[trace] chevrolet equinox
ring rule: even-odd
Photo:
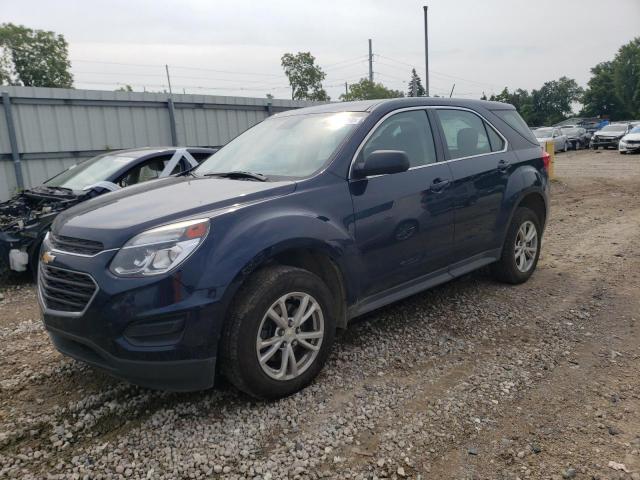
[[[512,105],[494,102],[432,98],[407,98],[330,104],[278,113],[240,135],[194,170],[100,196],[59,214],[43,244],[38,271],[38,295],[46,329],[58,351],[141,386],[183,391],[211,388],[218,371],[242,391],[259,398],[280,398],[303,388],[318,374],[329,355],[337,328],[344,328],[352,318],[488,265],[497,280],[514,284],[526,281],[536,268],[548,211],[548,157]]]

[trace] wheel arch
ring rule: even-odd
[[[221,233],[211,251],[210,263],[217,266],[208,273],[210,283],[216,281],[218,285],[226,285],[222,298],[223,311],[227,310],[237,296],[242,286],[253,273],[267,265],[278,264],[302,268],[315,274],[322,279],[332,293],[336,307],[336,322],[338,327],[346,326],[347,308],[357,298],[357,263],[351,251],[355,248],[352,235],[347,225],[307,211],[286,208],[279,210],[266,210],[259,215],[247,215],[245,219],[234,217],[221,218],[217,230]],[[225,272],[224,278],[216,277],[215,269],[218,273]]]

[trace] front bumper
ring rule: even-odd
[[[76,336],[47,325],[47,329],[52,342],[57,350],[65,355],[105,371],[113,376],[141,386],[154,389],[176,391],[193,391],[211,388],[214,384],[216,357],[201,359],[166,361],[146,360],[131,360],[116,357],[85,338]]]
[[[627,153],[635,153],[640,152],[640,143],[636,143],[620,142],[618,146],[619,151]]]
[[[591,148],[592,147],[616,147],[617,149],[619,142],[619,138],[600,138],[596,140],[592,139],[590,143]]]
[[[96,290],[84,309],[71,313],[50,308],[53,303],[48,299],[41,266],[38,284],[38,296],[44,324],[54,345],[61,353],[101,369],[114,376],[145,387],[175,391],[191,391],[213,387],[217,352],[217,345],[224,316],[220,295],[225,289],[213,288],[197,288],[198,276],[191,271],[179,270],[162,278],[148,278],[126,279],[114,277],[108,270],[108,265],[116,252],[105,252],[90,258],[57,252],[48,266],[67,272],[77,272],[91,277],[96,285]]]

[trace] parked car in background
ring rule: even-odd
[[[631,123],[621,122],[619,123],[611,123],[594,133],[590,142],[590,146],[595,150],[601,147],[605,149],[611,147],[618,148],[619,140],[631,130]]]
[[[580,148],[587,148],[589,145],[590,137],[587,133],[586,129],[575,125],[569,125],[560,127],[561,132],[566,136],[570,146],[570,148],[576,150]]]
[[[37,290],[46,328],[57,350],[137,384],[169,390],[196,390],[212,387],[217,369],[240,389],[261,399],[287,396],[309,384],[320,371],[331,350],[336,328],[345,328],[351,319],[489,264],[498,280],[514,284],[525,282],[535,270],[548,211],[549,159],[513,106],[496,102],[419,97],[334,103],[280,113],[241,134],[194,171],[115,192],[70,209],[58,217],[43,245]]]
[[[560,128],[552,127],[540,127],[533,131],[534,134],[538,141],[544,150],[546,142],[550,141],[554,142],[554,152],[561,151],[566,152],[569,147],[569,142],[567,136],[563,134]]]
[[[621,138],[619,142],[618,149],[621,154],[628,153],[636,153],[640,152],[640,124],[632,128],[626,135]]]
[[[11,199],[0,204],[0,283],[6,281],[11,271],[22,272],[31,269],[34,274],[37,263],[37,256],[43,239],[53,221],[59,213],[74,205],[107,192],[177,173],[193,168],[213,154],[217,149],[202,148],[148,147],[143,148],[108,152],[72,166],[39,186],[25,190]]]

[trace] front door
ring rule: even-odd
[[[407,153],[410,161],[410,169],[406,172],[376,176],[351,181],[350,186],[354,207],[355,235],[361,261],[361,295],[365,297],[446,267],[450,259],[453,237],[453,204],[450,187],[452,176],[447,163],[438,163],[433,133],[425,109],[398,112],[390,116],[377,126],[358,154],[365,156],[377,150],[401,150]]]

